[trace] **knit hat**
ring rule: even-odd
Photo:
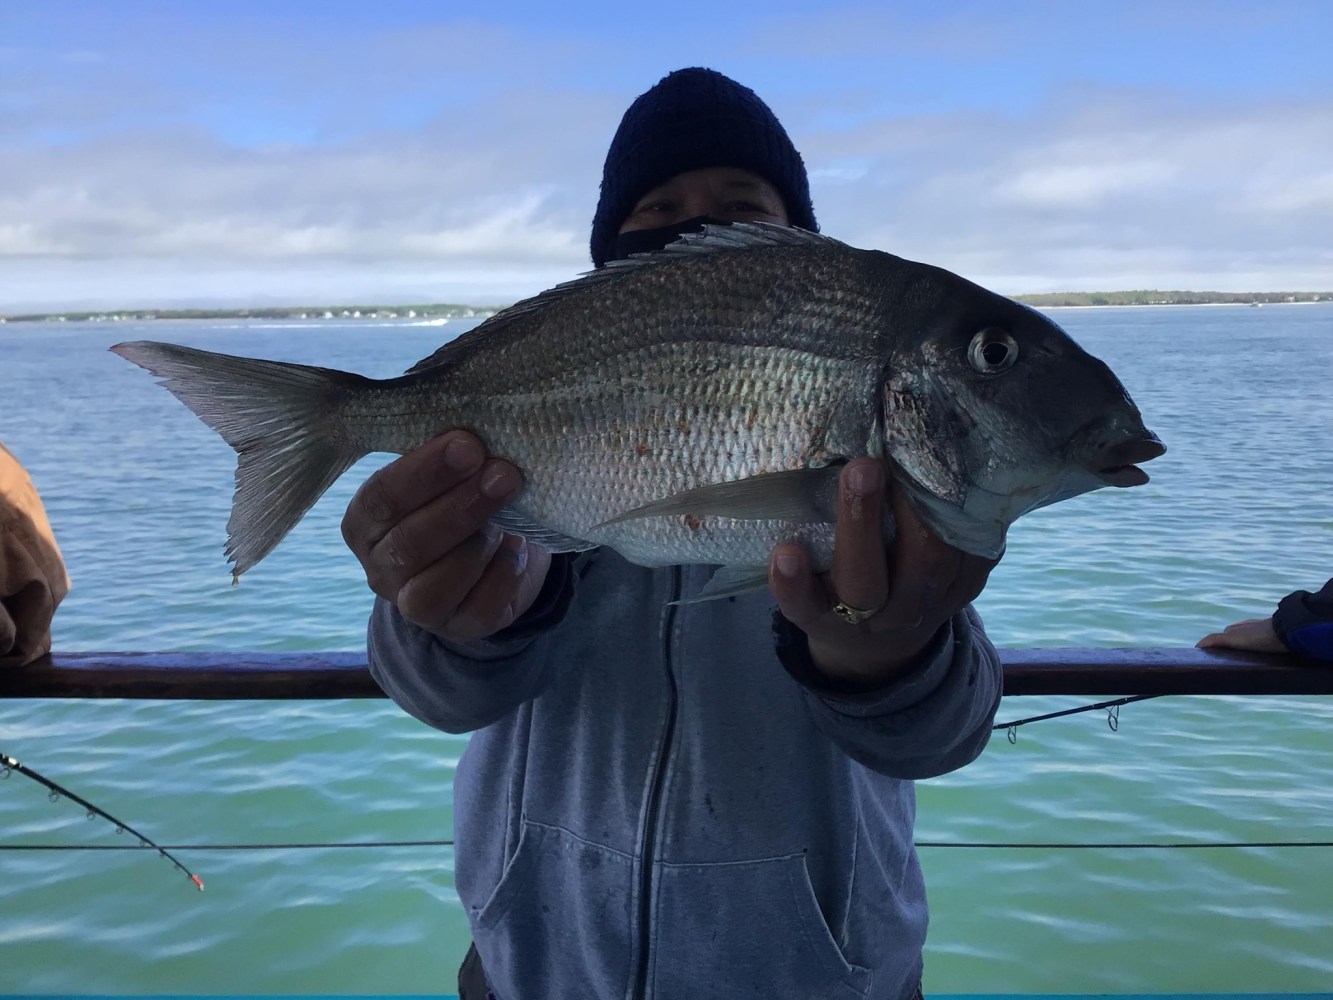
[[[616,234],[639,197],[680,172],[711,167],[737,167],[752,171],[771,183],[782,196],[791,224],[817,233],[804,163],[784,129],[767,105],[750,89],[709,68],[689,68],[673,72],[635,100],[624,115],[606,156],[599,203],[593,220],[590,247],[594,265],[599,267],[612,257]]]

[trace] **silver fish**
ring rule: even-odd
[[[405,453],[448,428],[467,427],[525,473],[525,489],[496,522],[557,552],[609,546],[640,565],[720,564],[703,597],[720,597],[764,586],[772,546],[789,539],[803,542],[821,568],[831,563],[838,468],[851,457],[884,457],[921,517],[944,541],[992,559],[1003,551],[1007,526],[1024,512],[1104,486],[1133,486],[1148,480],[1135,465],[1165,451],[1109,367],[1083,351],[1048,317],[940,269],[795,229],[758,224],[710,227],[657,253],[620,261],[505,309],[396,378],[378,381],[334,370],[229,356],[154,342],[122,343],[111,350],[148,370],[240,454],[226,550],[235,578],[266,556],[345,469],[370,452]]]

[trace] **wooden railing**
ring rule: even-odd
[[[367,669],[365,653],[259,653],[112,652],[106,653],[56,653],[24,668],[0,670],[0,698],[116,698],[197,700],[334,699],[384,697]],[[1333,666],[1286,656],[1207,651],[1187,648],[1062,648],[1001,650],[1005,695],[1060,695],[1105,696],[1158,695],[1333,695]]]

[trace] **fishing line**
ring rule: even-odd
[[[85,808],[89,820],[95,815],[102,817],[114,825],[117,834],[127,831],[139,839],[139,848],[154,849],[188,877],[200,892],[204,891],[204,884],[201,879],[187,868],[167,849],[157,844],[138,830],[64,787],[22,764],[13,757],[0,753],[0,779],[8,778],[10,772],[17,772],[46,787],[49,791],[49,797],[53,803],[63,796]],[[121,849],[135,845],[124,845]]]
[[[1228,841],[1206,842],[1174,841],[1144,842],[973,842],[920,840],[914,842],[917,848],[960,849],[1129,850],[1279,848],[1333,848],[1333,841]],[[172,849],[221,852],[230,851],[252,851],[407,848],[455,846],[454,840],[406,840],[402,841],[233,843],[201,843],[164,845]],[[0,851],[34,852],[144,850],[153,849],[157,846],[126,844],[116,845],[0,844]]]
[[[1119,708],[1124,705],[1163,696],[1156,694],[1142,694],[1078,707],[993,725],[992,731],[1006,730],[1009,743],[1015,743],[1017,738],[1017,727],[1036,722],[1104,709],[1108,711],[1107,720],[1108,727],[1114,732],[1118,732],[1119,722]]]

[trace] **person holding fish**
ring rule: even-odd
[[[728,601],[689,603],[709,574],[702,566],[641,568],[606,550],[560,556],[496,521],[524,487],[523,471],[488,450],[483,437],[461,428],[441,435],[371,477],[348,509],[343,532],[379,598],[370,627],[371,669],[388,694],[414,716],[445,731],[475,733],[456,775],[457,886],[476,939],[459,977],[464,998],[767,996],[908,998],[919,994],[927,916],[921,872],[913,846],[913,780],[946,773],[974,759],[986,744],[1002,689],[999,660],[971,606],[997,559],[970,554],[935,537],[879,458],[852,455],[837,474],[832,564],[818,573],[806,545],[790,540],[773,548],[766,575],[772,592],[741,592]],[[597,268],[663,247],[706,223],[760,222],[817,232],[804,165],[782,126],[755,93],[712,71],[693,69],[672,73],[632,104],[610,146],[590,245]]]
[[[1135,464],[1163,453],[1116,377],[1046,317],[946,271],[819,236],[804,163],[781,124],[755,92],[710,69],[670,73],[628,108],[608,149],[590,243],[595,272],[505,309],[391,381],[139,341],[112,349],[152,372],[240,453],[227,550],[238,576],[267,554],[342,471],[373,450],[403,455],[368,479],[347,508],[342,531],[377,597],[368,630],[369,667],[384,691],[414,717],[450,733],[473,733],[453,783],[457,887],[476,942],[459,973],[463,998],[838,997],[901,1000],[919,995],[928,909],[914,841],[914,781],[962,768],[985,748],[1001,694],[1001,663],[971,605],[1004,550],[1006,527],[1025,512],[1096,489],[1147,482]]]

